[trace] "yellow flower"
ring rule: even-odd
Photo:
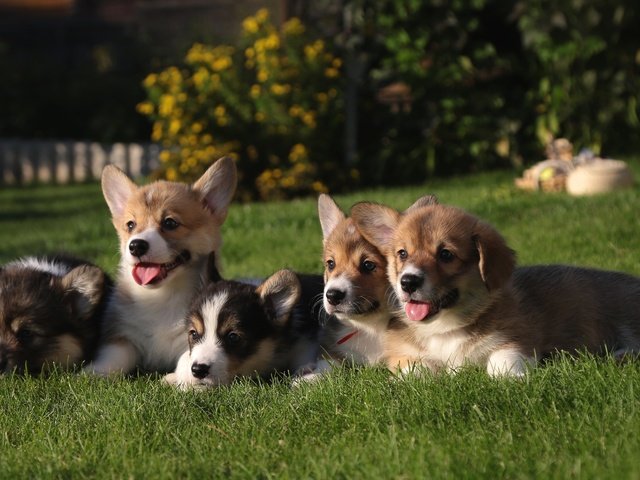
[[[251,59],[255,57],[255,49],[250,47],[249,47],[245,50],[245,54],[246,58]]]
[[[165,175],[167,180],[171,181],[175,181],[177,178],[177,173],[175,169],[176,168],[168,168]]]
[[[226,114],[226,109],[224,105],[219,105],[215,107],[214,111],[214,115],[217,117],[224,117]]]
[[[194,43],[187,53],[186,58],[187,63],[193,64],[202,60],[203,54],[203,45],[199,43]]]
[[[317,40],[312,44],[306,45],[304,48],[305,57],[309,60],[314,60],[319,54],[323,52],[324,48],[324,42],[321,40]]]
[[[342,64],[342,60],[339,58],[334,58],[332,62],[332,66],[335,68],[340,68]]]
[[[250,92],[250,96],[255,99],[256,98],[260,95],[261,91],[261,89],[260,85],[255,84],[251,86]]]
[[[276,95],[283,95],[289,93],[291,89],[291,85],[286,85],[276,83],[271,86],[271,92]]]
[[[242,26],[244,31],[249,34],[253,34],[257,32],[259,29],[259,25],[255,18],[251,17],[247,17],[242,23]]]
[[[166,117],[171,114],[175,106],[175,98],[171,95],[165,94],[160,97],[159,108],[159,112],[160,116]]]
[[[288,177],[283,178],[281,182],[281,186],[284,188],[290,188],[296,185],[296,178],[291,176],[286,176]]]
[[[192,131],[197,134],[198,133],[200,133],[203,129],[203,128],[202,124],[198,122],[194,122],[191,127]]]
[[[203,67],[200,67],[193,75],[193,81],[195,86],[200,89],[209,79],[209,73],[207,69]]]
[[[317,57],[317,53],[313,46],[311,45],[305,45],[304,50],[305,57],[309,60],[313,60]]]
[[[264,22],[269,19],[269,13],[268,9],[264,8],[257,10],[255,17],[256,20],[261,23]]]
[[[216,122],[218,126],[226,126],[228,123],[228,119],[225,117],[218,117],[216,120]]]
[[[274,50],[280,47],[280,40],[277,34],[273,33],[272,32],[265,40],[264,45],[266,49]]]
[[[142,114],[147,115],[148,115],[152,114],[154,110],[153,105],[151,102],[140,102],[136,107],[137,111]]]
[[[151,87],[156,84],[157,80],[157,75],[152,73],[153,74],[149,74],[145,79],[144,78],[143,85],[148,88]]]
[[[330,67],[328,68],[326,68],[324,73],[327,78],[334,78],[338,77],[339,73],[339,72],[336,68]]]
[[[176,119],[172,119],[169,124],[169,135],[173,135],[177,134],[181,127],[181,123],[180,120]]]
[[[320,181],[316,181],[311,184],[313,190],[318,193],[327,193],[328,191],[327,187],[321,182]]]
[[[302,144],[298,143],[293,146],[290,151],[289,156],[289,160],[293,163],[295,163],[306,156],[307,155],[307,151],[306,147]]]
[[[260,82],[265,82],[268,78],[268,74],[266,70],[260,69],[257,74],[257,80]]]
[[[215,71],[221,71],[226,69],[232,66],[232,62],[231,58],[227,56],[223,56],[213,61],[212,65],[212,69]]]
[[[304,33],[305,29],[298,17],[293,17],[285,22],[283,26],[283,32],[287,35],[299,35]]]
[[[293,117],[297,117],[303,114],[303,110],[299,105],[293,104],[289,109],[289,114]]]
[[[328,97],[334,98],[337,94],[337,90],[334,88],[332,88],[326,93],[330,96]]]
[[[159,158],[160,162],[165,163],[169,161],[171,157],[170,151],[166,150],[162,150],[159,155]]]
[[[163,130],[163,126],[161,122],[154,122],[152,130],[152,134],[151,137],[153,141],[158,141],[162,138]]]
[[[264,121],[266,117],[264,113],[260,112],[256,112],[254,116],[254,119],[258,122],[260,123]]]
[[[301,119],[302,119],[303,123],[311,128],[315,128],[316,126],[315,113],[311,112],[307,112],[302,115]]]
[[[328,97],[327,93],[321,92],[320,92],[315,95],[317,101],[321,104],[323,104],[327,102],[328,101]]]
[[[213,141],[213,137],[209,134],[206,134],[202,136],[202,141],[205,145],[209,144]]]

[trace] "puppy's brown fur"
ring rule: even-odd
[[[515,268],[515,255],[494,227],[459,209],[437,204],[434,197],[423,197],[402,214],[382,205],[367,203],[355,205],[351,215],[363,235],[384,253],[388,261],[388,276],[405,312],[403,319],[410,327],[406,334],[416,347],[412,352],[404,347],[399,351],[390,344],[388,356],[402,366],[417,362],[422,363],[435,370],[441,369],[454,370],[466,363],[483,365],[491,375],[523,375],[528,365],[559,350],[571,351],[582,350],[597,353],[608,351],[617,354],[640,351],[640,279],[620,273],[558,265]]]
[[[101,268],[75,258],[59,256],[55,257],[26,257],[12,262],[0,269],[0,373],[11,372],[36,374],[50,366],[66,368],[91,360],[97,347],[102,321],[103,310],[112,284]]]

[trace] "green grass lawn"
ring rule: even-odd
[[[247,381],[205,392],[178,392],[151,378],[105,380],[57,373],[48,378],[0,378],[0,478],[30,477],[177,478],[187,477],[232,478],[640,478],[640,361],[619,365],[609,360],[588,358],[577,360],[562,358],[534,371],[526,380],[492,380],[479,370],[469,369],[455,376],[429,376],[398,381],[381,369],[337,370],[321,383],[291,389],[285,379],[266,386]],[[372,190],[336,197],[344,208],[359,200],[375,200],[403,209],[424,193],[436,193],[442,202],[460,206],[495,224],[516,251],[521,264],[560,262],[620,270],[640,275],[640,187],[599,197],[573,198],[560,194],[530,194],[514,189],[511,174],[502,172],[431,182],[418,187]],[[118,246],[99,187],[93,184],[64,187],[3,188],[0,192],[0,264],[21,255],[63,251],[89,258],[113,274],[118,260]],[[314,199],[283,203],[234,205],[223,228],[225,277],[264,276],[284,266],[307,272],[321,271],[321,237]],[[636,178],[640,180],[640,161],[632,162]]]

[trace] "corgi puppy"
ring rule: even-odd
[[[313,311],[314,299],[322,292],[322,278],[318,276],[299,276],[288,270],[279,270],[257,287],[239,282],[221,280],[210,283],[195,300],[186,317],[188,348],[180,358],[175,372],[164,377],[165,382],[184,388],[217,386],[230,384],[237,377],[268,378],[275,373],[289,372],[295,375],[312,367],[318,355],[318,333],[319,327],[317,313]]]
[[[226,217],[229,205],[236,188],[237,178],[235,163],[227,157],[218,160],[192,185],[174,182],[160,181],[139,187],[114,165],[105,166],[102,176],[102,190],[112,216],[113,224],[119,236],[121,257],[114,294],[106,311],[105,336],[94,362],[87,367],[88,371],[102,375],[118,372],[129,373],[137,367],[147,371],[171,372],[187,346],[183,319],[206,274],[208,258],[211,251],[219,256],[221,244],[221,227]]]
[[[26,257],[7,264],[0,269],[0,373],[40,373],[45,367],[55,365],[65,369],[91,360],[96,350],[100,333],[102,315],[111,287],[111,281],[99,267],[75,258],[58,256],[54,257]]]
[[[364,202],[353,207],[352,218],[364,236],[385,254],[388,262],[388,277],[404,309],[403,321],[410,327],[406,335],[418,347],[412,352],[396,352],[395,362],[405,368],[413,362],[422,363],[431,369],[454,371],[465,363],[480,365],[492,375],[523,375],[529,366],[557,351],[585,350],[594,353],[611,352],[617,355],[640,351],[640,279],[623,273],[558,265],[515,268],[515,254],[493,227],[460,209],[438,204],[434,197],[426,195],[402,214],[386,206]]]
[[[347,360],[356,364],[375,364],[382,358],[384,336],[392,316],[389,300],[393,298],[390,294],[386,274],[387,262],[382,253],[362,236],[351,219],[347,217],[329,195],[321,194],[318,199],[318,209],[323,238],[324,283],[323,308],[330,316],[323,329],[321,345],[331,360]]]

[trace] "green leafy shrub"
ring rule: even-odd
[[[509,2],[490,0],[424,2],[417,0],[351,0],[350,5],[362,14],[356,33],[369,38],[362,43],[362,51],[369,55],[371,85],[377,88],[393,82],[403,82],[411,88],[411,107],[392,112],[370,102],[363,120],[376,119],[369,129],[370,137],[381,141],[367,146],[377,154],[376,177],[364,180],[408,182],[433,174],[463,173],[499,166],[517,166],[541,160],[545,143],[552,137],[566,136],[577,146],[610,153],[628,153],[640,147],[638,98],[640,94],[640,38],[637,34],[638,6],[630,0],[612,3],[601,0],[590,2],[559,1]]]
[[[640,37],[638,33],[638,3],[633,1],[612,2],[601,0],[586,2],[551,2],[547,0],[527,1],[526,8],[518,19],[525,55],[532,59],[533,79],[527,104],[536,112],[536,135],[541,143],[553,136],[563,135],[582,145],[597,151],[601,150],[628,153],[639,146],[638,135],[640,128],[638,101],[640,93]]]

